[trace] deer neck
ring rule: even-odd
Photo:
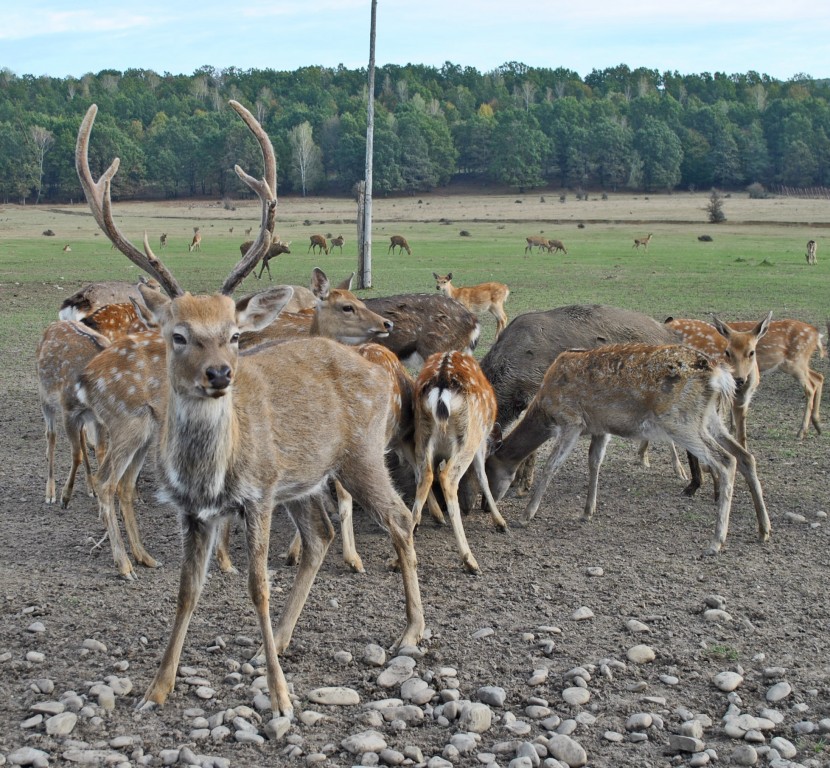
[[[165,426],[160,440],[160,456],[168,499],[182,510],[195,512],[198,516],[207,518],[225,511],[234,500],[234,483],[230,482],[234,475],[239,439],[239,420],[234,408],[233,389],[221,398],[196,398],[183,396],[171,387]]]

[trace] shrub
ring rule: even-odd
[[[726,221],[726,216],[723,210],[724,205],[722,196],[717,189],[713,188],[710,195],[705,210],[707,211],[709,223],[718,224]]]
[[[769,194],[763,185],[757,182],[754,182],[747,187],[747,191],[750,199],[768,199]]]

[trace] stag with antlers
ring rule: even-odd
[[[161,282],[167,297],[142,289],[143,298],[166,343],[168,396],[161,426],[157,460],[166,498],[178,509],[184,549],[174,627],[157,673],[138,706],[142,710],[163,705],[173,688],[186,632],[205,582],[207,561],[223,519],[240,513],[245,524],[249,569],[248,584],[263,638],[272,711],[289,717],[294,708],[277,654],[286,648],[313,581],[334,534],[320,493],[330,478],[337,479],[390,533],[401,570],[406,600],[407,624],[398,644],[417,644],[423,632],[424,622],[416,571],[411,514],[392,486],[383,458],[391,384],[384,372],[343,345],[322,338],[273,345],[259,353],[241,357],[238,348],[239,333],[261,328],[272,322],[292,293],[284,285],[234,302],[229,295],[253,269],[270,244],[275,221],[276,162],[270,140],[252,115],[235,101],[230,103],[260,142],[266,166],[265,178],[258,181],[236,167],[237,174],[258,195],[262,204],[261,230],[253,246],[232,270],[217,295],[193,295],[183,291],[171,273],[153,253],[145,236],[143,254],[122,235],[112,218],[110,184],[119,164],[117,158],[95,183],[88,165],[88,145],[97,107],[91,106],[79,130],[76,154],[78,172],[95,220],[122,253]],[[287,508],[303,538],[303,556],[275,634],[271,624],[267,561],[272,512],[277,505]],[[263,401],[262,392],[275,393]]]

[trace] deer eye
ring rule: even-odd
[[[183,334],[177,333],[172,333],[172,339],[175,344],[181,346],[186,345],[187,340]]]
[[[348,313],[352,313],[355,311],[353,306],[351,305],[344,305],[342,309],[343,309],[343,311]]]
[[[240,334],[239,332],[235,332],[231,337],[230,342],[232,344],[236,344],[239,342]]]

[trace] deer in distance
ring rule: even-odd
[[[194,227],[194,235],[188,247],[189,252],[200,251],[202,238],[201,234],[198,227]]]
[[[405,249],[408,255],[411,255],[411,249],[406,239],[400,235],[392,235],[390,238],[390,244],[386,252],[389,253],[395,254],[395,249],[398,248],[398,253],[401,254]]]
[[[746,479],[755,507],[760,540],[768,540],[771,528],[754,459],[727,431],[717,410],[721,399],[731,402],[736,384],[727,366],[698,351],[682,345],[625,344],[562,352],[550,367],[539,390],[518,425],[505,438],[500,448],[488,458],[486,468],[493,497],[502,498],[522,460],[552,437],[555,442],[540,479],[536,484],[521,521],[526,526],[536,513],[549,483],[583,435],[591,435],[589,454],[589,489],[582,519],[590,519],[595,513],[599,471],[611,435],[640,440],[669,440],[686,449],[711,470],[720,488],[715,534],[705,553],[714,555],[721,550],[727,536],[736,467]]]
[[[510,293],[508,286],[497,282],[489,282],[467,287],[456,286],[452,284],[452,272],[443,275],[433,272],[433,276],[436,282],[436,289],[445,295],[461,303],[474,314],[479,315],[484,312],[490,312],[496,320],[497,324],[495,338],[497,338],[507,324],[507,318],[504,308],[504,304]]]
[[[329,242],[331,252],[336,247],[340,249],[340,253],[342,253],[343,246],[345,242],[344,236],[340,235],[339,236],[331,238]]]
[[[560,251],[567,255],[568,252],[561,240],[553,239],[549,239],[546,244],[546,248],[549,253],[556,253]]]
[[[538,248],[539,250],[548,248],[548,239],[542,236],[530,236],[526,238],[526,245],[524,251],[525,253],[532,252],[533,248]]]
[[[267,252],[262,260],[259,272],[256,276],[260,280],[264,270],[267,270],[269,277],[269,282],[272,278],[269,265],[270,260],[282,254],[291,254],[290,247],[292,241],[284,242],[279,238],[271,242]],[[255,241],[249,240],[244,242],[240,246],[241,253],[243,257],[248,250]]]
[[[643,246],[645,251],[648,251],[648,246],[652,237],[652,233],[649,233],[646,237],[642,238],[634,238],[633,248],[639,249],[640,246]]]
[[[806,255],[806,260],[809,265],[815,265],[817,262],[817,244],[815,240],[812,239],[807,242]]]
[[[309,248],[307,249],[307,253],[310,252],[317,253],[318,251],[327,255],[329,254],[329,247],[324,235],[311,235]]]
[[[262,204],[261,227],[255,245],[230,272],[217,295],[192,295],[182,290],[170,271],[153,253],[145,237],[143,254],[120,233],[111,216],[110,182],[118,167],[117,158],[96,183],[87,164],[89,139],[97,107],[91,106],[79,130],[75,161],[95,221],[129,259],[161,281],[167,296],[142,289],[145,307],[162,332],[167,355],[168,400],[162,417],[157,456],[166,499],[178,509],[184,549],[174,625],[157,673],[138,705],[140,711],[162,706],[174,686],[185,635],[205,582],[207,561],[223,519],[240,513],[245,526],[248,555],[248,584],[264,643],[267,683],[274,714],[293,716],[293,702],[277,655],[286,649],[313,581],[333,536],[322,493],[328,478],[336,478],[383,525],[392,538],[404,586],[407,624],[398,644],[418,644],[425,626],[417,577],[411,514],[392,486],[384,461],[385,435],[391,389],[387,375],[346,346],[321,338],[278,344],[251,355],[239,356],[238,339],[241,331],[259,329],[272,322],[292,293],[290,288],[278,287],[234,301],[229,295],[253,269],[270,243],[275,221],[276,162],[271,142],[254,117],[237,102],[230,102],[260,143],[267,172],[259,182],[236,166],[236,173],[258,196]],[[304,541],[302,558],[276,629],[272,628],[267,563],[272,512],[277,505],[287,508]]]
[[[160,248],[162,249],[166,248],[167,244],[168,237],[167,233],[163,233],[160,235],[159,242]]]

